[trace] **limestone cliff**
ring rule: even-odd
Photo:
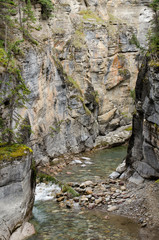
[[[24,156],[12,158],[8,156],[7,159],[4,155],[4,160],[2,159],[2,155],[0,155],[0,240],[8,240],[13,232],[19,227],[26,221],[27,221],[30,216],[32,209],[34,201],[34,197],[35,179],[31,167],[32,159],[32,155],[29,151],[26,156],[27,148],[26,148]]]
[[[126,161],[128,166],[127,175],[128,176],[132,175],[131,180],[134,181],[135,179],[142,180],[141,177],[154,179],[159,177],[159,66],[158,59],[152,60],[146,58],[140,71],[139,74],[136,85],[136,112],[133,118],[133,133],[129,143],[128,154]]]
[[[138,71],[139,57],[137,45],[146,48],[146,34],[152,17],[152,13],[148,6],[149,1],[110,1],[98,0],[94,1],[84,0],[86,1],[54,0],[54,8],[53,17],[45,21],[41,19],[41,12],[40,5],[34,5],[34,10],[37,20],[31,35],[38,41],[38,47],[31,47],[25,43],[22,48],[25,53],[25,59],[21,60],[23,67],[23,76],[27,84],[31,90],[30,100],[27,111],[23,111],[22,115],[28,119],[34,133],[31,137],[32,142],[34,146],[35,157],[38,162],[42,161],[47,162],[54,157],[67,152],[79,152],[93,147],[102,143],[107,145],[107,140],[104,136],[118,128],[125,126],[131,123],[131,114],[133,111],[133,100],[130,94],[133,92]]]

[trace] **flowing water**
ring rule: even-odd
[[[55,201],[50,199],[49,193],[53,188],[58,192],[58,187],[54,185],[46,187],[44,183],[38,192],[33,210],[33,217],[32,221],[37,230],[37,234],[29,238],[29,240],[101,240],[137,240],[139,228],[137,224],[127,218],[122,217],[120,216],[110,215],[106,217],[107,213],[97,209],[92,210],[80,209],[78,205],[71,209],[61,208],[59,204]],[[107,177],[116,167],[126,155],[126,147],[119,147],[111,149],[99,151],[90,155],[85,158],[75,159],[75,164],[69,165],[58,177],[59,180],[65,180],[65,182],[71,181],[76,182],[83,182],[86,180],[93,180],[101,178],[102,179]]]

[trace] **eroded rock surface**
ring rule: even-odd
[[[131,123],[131,114],[133,111],[133,100],[130,94],[133,92],[140,62],[138,59],[138,49],[135,42],[146,48],[146,34],[149,27],[152,16],[152,12],[148,7],[149,1],[106,1],[102,0],[90,1],[65,0],[55,1],[53,17],[46,21],[41,20],[40,6],[35,4],[34,9],[37,19],[36,26],[32,32],[33,37],[39,42],[38,47],[32,47],[24,44],[25,60],[22,60],[23,66],[23,75],[28,86],[30,87],[31,93],[27,112],[23,111],[22,115],[29,119],[30,124],[34,133],[31,137],[34,142],[34,150],[36,161],[46,163],[61,154],[68,152],[72,152],[76,153],[96,146],[95,139],[99,136],[105,136],[116,129]]]
[[[137,178],[137,174],[139,178],[146,178],[150,179],[159,178],[159,116],[159,68],[155,63],[159,60],[154,61],[149,59],[146,59],[140,72],[137,80],[136,89],[136,112],[133,119],[133,133],[129,143],[128,154],[126,161],[128,168],[127,172],[127,176],[133,176],[129,179]]]
[[[0,240],[8,240],[10,237],[10,235],[28,219],[31,213],[33,205],[34,199],[34,191],[35,185],[33,175],[31,168],[32,155],[28,154],[29,155],[12,160],[5,161],[1,160],[0,163]]]

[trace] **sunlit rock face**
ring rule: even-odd
[[[140,178],[140,176],[143,178],[159,178],[159,67],[156,65],[157,59],[155,61],[146,59],[145,60],[142,67],[139,73],[136,86],[136,112],[133,119],[133,133],[129,144],[127,160],[127,164],[128,168],[127,172],[127,176],[133,175],[132,180],[135,178]]]
[[[31,167],[32,158],[32,154],[28,154],[27,156],[20,157],[13,160],[1,160],[0,163],[0,240],[6,240],[10,239],[10,235],[19,227],[26,221],[27,221],[30,216],[32,209],[34,201],[34,197],[35,181]]]
[[[37,47],[24,46],[25,56],[23,63],[23,75],[27,84],[31,88],[30,100],[28,104],[28,109],[21,114],[28,117],[33,131],[31,138],[34,148],[35,157],[37,162],[41,161],[46,162],[61,154],[68,152],[80,152],[94,147],[96,139],[98,135],[98,145],[100,145],[100,138],[121,127],[130,124],[131,120],[131,115],[134,109],[132,95],[134,89],[140,63],[139,52],[138,47],[146,48],[146,36],[152,16],[152,12],[148,7],[149,1],[114,1],[96,0],[92,1],[86,0],[81,1],[73,0],[54,0],[54,8],[53,17],[45,21],[41,19],[40,6],[35,4],[36,22],[36,26],[32,33],[33,37],[40,43]]]

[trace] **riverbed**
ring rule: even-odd
[[[32,222],[36,228],[37,234],[28,239],[31,240],[101,240],[135,240],[139,239],[138,235],[139,227],[137,223],[127,218],[110,214],[100,208],[90,209],[82,208],[76,203],[73,208],[69,209],[65,207],[60,207],[59,203],[57,203],[54,197],[55,192],[59,192],[58,186],[54,185],[46,185],[42,184],[37,191],[35,204],[33,210],[33,217]],[[71,182],[83,182],[87,180],[90,180],[94,181],[107,178],[108,176],[117,166],[122,161],[126,154],[126,147],[119,147],[111,149],[101,150],[91,154],[82,156],[74,159],[57,177],[60,181]]]

